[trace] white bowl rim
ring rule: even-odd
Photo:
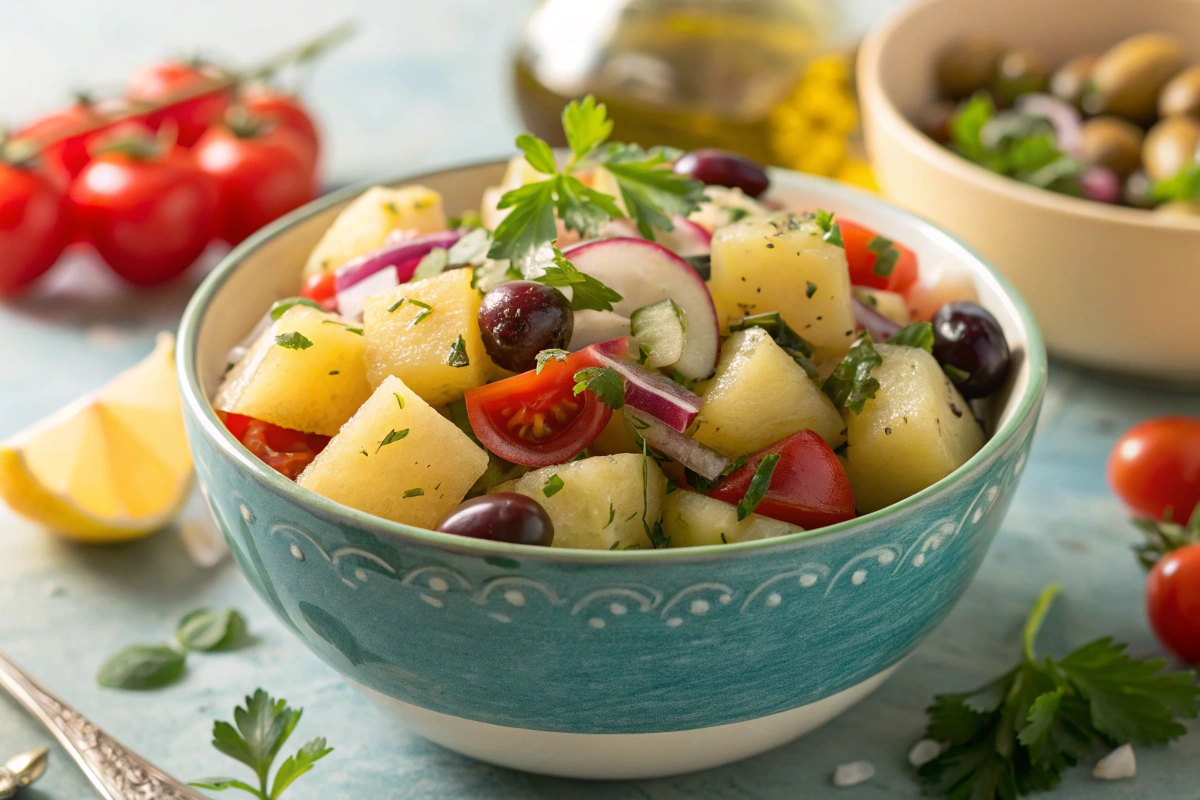
[[[1200,219],[1160,214],[1147,210],[1102,203],[1040,189],[991,171],[966,159],[934,141],[922,132],[899,110],[886,90],[881,70],[882,54],[892,39],[912,18],[932,6],[953,3],[957,0],[917,0],[894,10],[866,34],[858,52],[857,67],[864,108],[881,115],[881,124],[892,127],[907,149],[927,161],[967,182],[973,182],[995,194],[1006,195],[1049,211],[1089,218],[1099,222],[1153,230],[1165,230],[1200,233]]]
[[[333,523],[344,523],[403,541],[462,554],[484,557],[509,556],[558,562],[620,565],[630,563],[711,561],[758,551],[848,536],[890,514],[935,503],[944,492],[984,466],[1013,437],[1038,407],[1047,379],[1047,355],[1041,334],[1030,308],[1004,276],[966,243],[920,216],[869,193],[832,180],[775,168],[769,171],[795,185],[808,184],[817,191],[851,202],[898,213],[927,237],[966,263],[974,262],[976,276],[991,280],[1004,298],[1012,304],[1024,341],[1030,379],[1021,395],[1008,400],[1017,409],[965,464],[929,487],[890,506],[834,525],[763,540],[706,546],[618,551],[543,547],[489,541],[429,530],[389,520],[335,502],[298,486],[257,459],[234,438],[217,417],[199,379],[195,356],[200,325],[216,292],[254,250],[287,232],[296,224],[356,196],[377,185],[396,185],[421,181],[437,174],[473,170],[508,162],[508,156],[383,180],[367,180],[323,196],[266,226],[231,251],[200,284],[183,313],[177,337],[176,368],[183,401],[191,410],[201,433],[257,481]]]

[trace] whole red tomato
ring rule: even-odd
[[[200,170],[189,153],[176,147],[165,148],[141,138],[113,144],[113,149],[97,154],[70,187],[71,215],[83,239],[91,243],[115,272],[135,285],[150,286],[173,279],[194,263],[214,236],[218,198],[217,188],[209,176]]]
[[[1149,575],[1146,586],[1147,611],[1152,627],[1162,644],[1190,664],[1200,663],[1200,544],[1192,544],[1168,553],[1159,560]]]
[[[130,76],[127,87],[127,95],[132,101],[148,103],[161,103],[174,96],[194,90],[219,79],[219,72],[206,64],[175,61],[168,61],[146,66],[136,71]],[[178,143],[187,148],[199,140],[208,128],[222,120],[230,103],[231,91],[227,88],[207,93],[176,103],[146,115],[146,122],[156,131],[170,119],[178,126]]]
[[[220,208],[217,235],[232,244],[238,244],[263,226],[315,198],[313,170],[307,144],[291,131],[273,124],[252,120],[233,128],[223,126],[211,128],[192,150],[199,166],[216,181],[220,189]]]
[[[1135,514],[1160,521],[1169,508],[1174,521],[1186,524],[1200,500],[1200,417],[1169,416],[1149,420],[1135,426],[1125,433],[1113,448],[1108,461],[1108,477],[1114,491]]]
[[[16,133],[15,138],[19,141],[44,142],[52,140],[60,140],[41,149],[41,158],[48,168],[60,170],[69,178],[75,177],[86,165],[90,159],[88,147],[96,133],[77,133],[73,132],[103,124],[104,118],[88,99],[81,99],[73,105],[40,118]]]
[[[312,117],[299,98],[277,92],[265,87],[255,87],[248,90],[242,99],[243,106],[254,116],[292,132],[305,144],[315,171],[320,156],[320,136]]]
[[[34,164],[14,165],[0,160],[0,297],[14,296],[43,274],[54,264],[66,244],[69,227],[66,212],[65,183],[57,176]]]

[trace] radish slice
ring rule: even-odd
[[[625,412],[625,418],[635,433],[645,439],[650,448],[710,480],[718,478],[730,463],[730,459],[719,452],[670,427],[648,413],[627,405]]]
[[[640,410],[654,417],[679,432],[686,431],[698,415],[702,402],[699,396],[659,372],[646,368],[628,359],[631,342],[626,337],[596,344],[591,350],[601,365],[611,367],[625,379],[624,401],[627,406]]]
[[[343,264],[335,271],[335,285],[339,293],[388,267],[396,267],[398,283],[403,283],[411,280],[413,273],[423,257],[436,248],[448,249],[462,237],[462,231],[445,231],[394,242]],[[346,312],[339,308],[342,314]]]
[[[398,271],[396,266],[388,266],[371,274],[354,284],[337,292],[337,308],[340,315],[349,319],[358,320],[362,318],[366,299],[377,294],[384,292],[399,285]]]
[[[635,311],[630,319],[632,336],[649,351],[643,366],[653,368],[663,368],[677,363],[681,356],[686,342],[686,320],[683,312],[673,300],[667,299]]]
[[[639,239],[623,237],[585,242],[568,249],[566,255],[580,271],[592,276],[622,295],[622,300],[614,304],[613,312],[629,318],[635,310],[668,299],[673,300],[684,312],[687,328],[687,341],[680,358],[673,368],[689,379],[707,378],[716,367],[720,337],[716,312],[706,284],[686,261],[659,244]]]
[[[692,256],[706,255],[711,252],[711,233],[700,225],[679,214],[673,217],[674,229],[670,231],[655,231],[655,241],[684,258]]]
[[[574,311],[574,322],[572,336],[568,346],[569,351],[574,352],[597,343],[628,336],[631,330],[631,324],[628,318],[610,311],[588,310]]]

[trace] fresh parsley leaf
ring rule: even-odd
[[[107,659],[98,672],[97,681],[102,687],[131,690],[139,690],[160,687],[174,682],[182,676],[185,669],[185,656],[183,652],[166,645],[148,645],[140,644],[125,647]]]
[[[403,499],[408,499],[410,498],[424,496],[425,492],[422,488],[412,488],[405,491],[403,495]]]
[[[197,781],[189,782],[189,786],[215,791],[222,791],[230,789],[239,789],[260,798],[263,796],[259,790],[240,780],[228,777],[208,777]]]
[[[547,349],[539,352],[535,359],[536,363],[535,374],[540,374],[548,360],[554,360],[560,362],[565,362],[569,354],[567,351],[560,349]]]
[[[542,491],[545,497],[549,498],[563,489],[565,486],[564,480],[555,473],[548,478],[543,486]]]
[[[816,380],[819,374],[811,359],[813,351],[811,344],[804,339],[786,324],[779,312],[773,311],[757,314],[744,316],[742,320],[729,326],[731,332],[744,330],[755,327],[764,329],[778,345],[793,358],[796,363],[803,368],[810,379]]]
[[[867,250],[876,256],[872,271],[876,276],[887,277],[891,275],[898,261],[900,254],[893,241],[885,237],[876,235],[867,243]]]
[[[448,249],[443,248],[434,248],[422,258],[409,281],[413,282],[437,276],[445,270],[449,263]]]
[[[497,204],[498,210],[511,209],[510,213],[499,224],[493,234],[492,244],[487,254],[489,258],[509,260],[519,271],[526,272],[535,264],[541,250],[557,239],[557,228],[555,220],[555,183],[551,179],[526,185],[505,193]]]
[[[871,371],[882,364],[882,358],[875,349],[869,333],[864,332],[862,336],[850,349],[846,355],[826,380],[822,388],[837,408],[849,408],[856,413],[861,413],[866,401],[874,397],[880,386],[879,382],[870,375]]]
[[[740,522],[750,515],[768,492],[771,478],[776,467],[781,458],[779,454],[772,453],[765,456],[759,463],[746,493],[737,505],[737,517]]]
[[[246,625],[244,619],[236,610],[230,609],[211,610],[206,608],[191,612],[183,617],[177,626],[176,637],[181,645],[187,650],[196,651],[210,651],[234,649],[244,640],[246,633]]]
[[[572,289],[571,305],[573,310],[595,310],[612,311],[612,303],[622,301],[622,296],[594,278],[578,270],[558,249],[553,248],[553,263],[540,275],[533,280],[554,287],[568,287]]]
[[[615,411],[623,408],[624,385],[619,374],[613,369],[609,367],[590,367],[579,371],[574,376],[575,384],[572,391],[576,396],[584,391],[592,391],[600,401],[606,404]]]
[[[573,176],[567,175],[559,175],[554,178],[556,200],[555,205],[556,214],[568,230],[576,231],[584,238],[593,237],[604,224],[613,219],[624,216],[617,205],[614,198],[589,187]]]
[[[302,350],[309,348],[313,346],[313,342],[298,332],[294,331],[280,334],[275,337],[276,344],[287,349]]]
[[[887,343],[919,348],[931,353],[934,342],[934,337],[931,322],[912,322],[899,330],[886,339]]]
[[[466,349],[465,341],[462,335],[459,335],[455,342],[451,345],[446,364],[451,367],[460,368],[469,366],[469,358]]]
[[[806,298],[811,299],[815,294],[819,290],[816,284],[810,281],[806,282]]]
[[[613,128],[613,122],[607,118],[606,106],[597,102],[591,94],[579,101],[570,101],[562,112],[562,126],[569,146],[576,160],[585,159],[610,136]]]
[[[965,381],[970,377],[970,373],[955,366],[950,364],[942,364],[941,366],[943,371],[949,378],[953,384],[957,385]]]
[[[272,304],[269,313],[271,320],[277,321],[289,310],[293,307],[298,305],[310,307],[325,313],[325,309],[318,303],[310,299],[301,297],[291,297],[279,300]]]
[[[600,162],[615,178],[630,217],[635,221],[643,237],[653,240],[655,228],[669,232],[675,228],[671,218],[675,215],[686,216],[698,208],[703,198],[704,184],[677,174],[667,164],[667,154],[660,150],[645,151],[637,145],[611,143],[600,154]]]
[[[279,797],[293,782],[311,770],[315,763],[332,752],[332,748],[327,747],[325,737],[318,737],[305,744],[294,756],[289,756],[280,766],[276,773],[269,796],[272,800]]]
[[[822,209],[818,209],[811,214],[812,218],[823,233],[822,240],[838,247],[844,248],[844,242],[842,238],[840,226],[836,220],[834,213]]]
[[[405,429],[398,431],[392,429],[381,441],[375,452],[378,453],[382,448],[382,447],[401,440],[408,436],[410,429]]]
[[[527,162],[539,172],[549,175],[556,174],[557,168],[552,149],[547,143],[539,138],[527,133],[521,133],[516,140],[516,145],[525,155]]]

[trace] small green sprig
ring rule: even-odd
[[[236,707],[234,711],[235,726],[223,721],[214,722],[212,744],[220,752],[250,767],[258,780],[258,788],[236,778],[212,777],[190,783],[194,787],[217,791],[236,789],[246,792],[262,800],[277,800],[293,782],[311,770],[315,763],[332,752],[323,737],[313,738],[280,765],[273,779],[269,781],[271,766],[300,720],[303,709],[291,709],[285,700],[275,700],[261,688],[245,699],[245,707]]]
[[[598,400],[606,404],[615,411],[623,408],[624,385],[619,374],[613,369],[609,367],[589,367],[575,373],[574,380],[573,394],[578,395],[585,391],[592,391]]]
[[[879,382],[871,375],[871,371],[882,364],[882,358],[875,348],[869,333],[864,332],[861,337],[852,347],[823,384],[822,389],[831,399],[837,408],[849,408],[855,413],[861,413],[866,401],[873,398],[880,387]]]

